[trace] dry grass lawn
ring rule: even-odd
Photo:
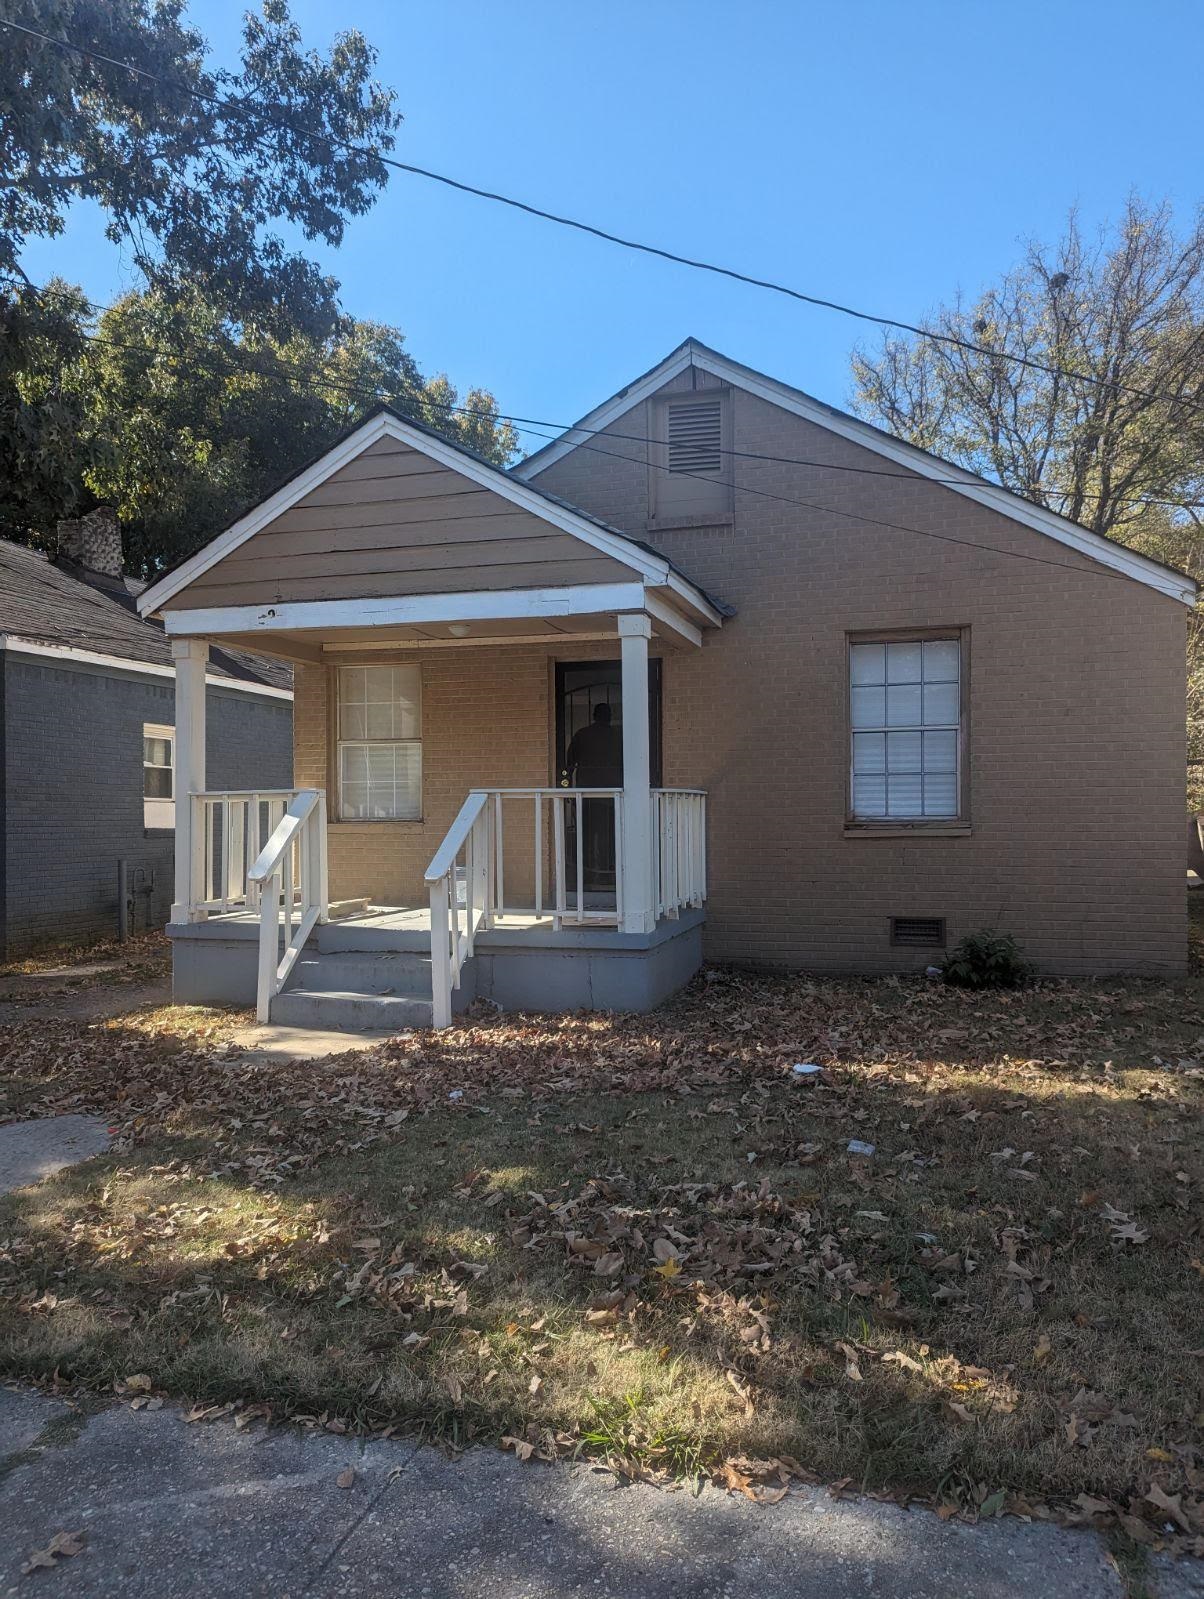
[[[0,1372],[120,1395],[137,1404],[179,1395],[205,1415],[288,1417],[341,1430],[422,1430],[452,1442],[506,1438],[522,1456],[589,1451],[636,1473],[706,1474],[756,1493],[799,1472],[973,1516],[1015,1511],[1119,1526],[1130,1538],[1204,1552],[1204,1240],[1201,1236],[1204,981],[1043,983],[1019,993],[968,995],[924,979],[842,982],[711,974],[653,1018],[487,1018],[364,1053],[284,1068],[240,1063],[215,1016],[177,1010],[88,1027],[42,1021],[0,1029],[0,1118],[94,1110],[119,1130],[115,1153],[0,1201]],[[793,1062],[820,1062],[819,1076],[800,1081]]]

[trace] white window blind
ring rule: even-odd
[[[351,820],[418,820],[422,813],[421,778],[421,694],[420,671],[416,665],[338,667],[338,746],[340,817]]]
[[[853,644],[850,649],[851,791],[853,816],[868,820],[956,818],[960,810],[961,646],[958,637],[941,639]]]

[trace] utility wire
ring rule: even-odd
[[[508,422],[517,430],[554,443],[567,434],[582,433],[633,442],[650,449],[658,442],[645,434],[624,433],[610,427],[599,429],[460,405],[434,399],[423,391],[409,391],[420,406],[482,420]],[[270,379],[276,378],[313,391],[323,390],[388,404],[398,404],[402,395],[292,371],[283,365],[270,370],[247,363],[244,350],[225,350],[204,339],[209,352],[227,363],[227,372],[244,371]],[[920,477],[914,472],[859,466],[719,446],[718,453],[740,459],[912,482],[967,486],[967,477]],[[147,344],[120,340],[102,332],[79,334],[90,343],[137,352],[172,361],[193,360],[189,352],[169,350]],[[1180,510],[1204,509],[1204,502],[1144,496],[1116,499],[1116,504],[1157,506]],[[45,299],[48,289],[13,277],[4,278]],[[93,312],[102,315],[116,308],[81,298],[80,302]],[[1083,497],[1099,501],[1105,496],[1087,491]],[[985,487],[1004,487],[984,478],[979,480]],[[552,435],[535,432],[538,428],[556,429]],[[1040,503],[1017,494],[1028,503]]]
[[[859,320],[1044,373],[1161,403],[1204,409],[1200,401],[1184,396],[1171,396],[991,347],[891,317],[866,311],[767,279],[626,237],[600,227],[464,181],[301,126],[260,105],[240,103],[77,44],[12,21],[0,20],[1,26],[90,61],[113,67],[243,117],[252,110],[276,127],[325,146],[329,150],[343,150],[400,171],[585,234],[626,249],[751,286]]]

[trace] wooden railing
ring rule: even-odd
[[[689,789],[656,789],[652,791],[653,815],[653,864],[654,908],[657,917],[676,918],[683,908],[702,906],[707,896],[706,858],[706,791]]]
[[[280,991],[316,923],[327,920],[328,906],[326,801],[323,790],[304,790],[295,792],[263,848],[247,872],[248,891],[257,893],[260,925],[257,994],[257,1015],[260,1022],[270,1021],[271,1000]]]
[[[253,791],[201,792],[190,795],[193,816],[190,911],[226,913],[240,909],[255,910],[258,904],[258,888],[248,883],[248,874],[260,853],[263,840],[272,834],[298,791],[291,789]]]
[[[622,919],[622,791],[617,789],[511,788],[471,791],[424,876],[430,894],[434,1025],[450,1024],[452,997],[459,984],[462,965],[472,954],[475,934],[509,918],[548,919],[553,929],[590,924],[616,925]],[[614,869],[614,886],[591,889],[589,851],[600,839]]]
[[[472,956],[476,931],[488,922],[491,812],[486,792],[474,791],[468,796],[425,874],[430,900],[432,967],[433,1026],[450,1026],[453,993],[459,987],[462,964]]]

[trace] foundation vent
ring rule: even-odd
[[[892,917],[890,921],[890,943],[895,946],[941,948],[945,946],[945,922],[943,918],[925,917]]]

